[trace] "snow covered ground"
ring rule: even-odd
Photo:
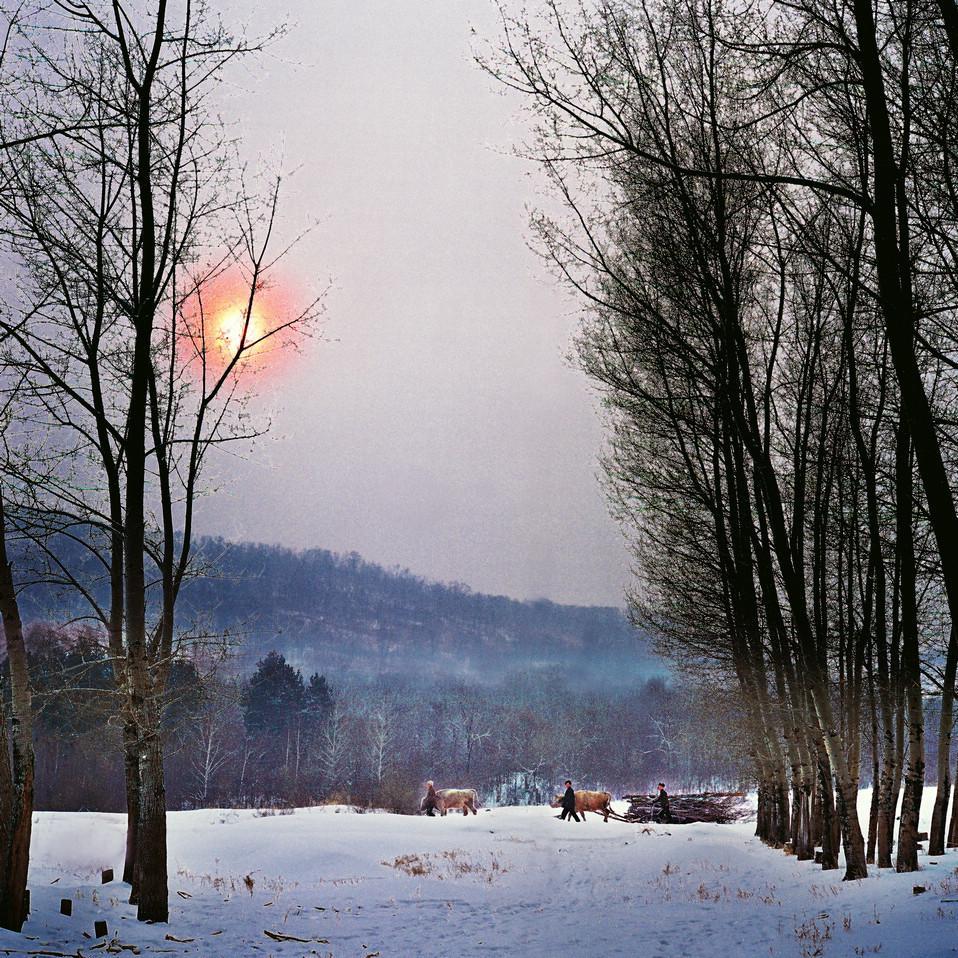
[[[187,955],[205,958],[241,958],[246,955],[411,958],[415,956],[548,955],[708,958],[778,956],[958,956],[958,852],[924,862],[919,875],[872,871],[868,880],[842,884],[840,875],[765,848],[751,836],[755,825],[643,827],[591,818],[584,824],[560,822],[549,808],[482,809],[477,817],[406,817],[322,808],[261,818],[251,811],[208,810],[170,813],[171,918],[168,925],[138,925],[121,882],[100,885],[100,869],[122,867],[124,817],[89,813],[38,813],[35,822],[31,881],[33,912],[22,937],[0,930],[0,954],[96,956],[107,953]],[[95,919],[106,919],[110,934],[99,942],[92,937]],[[73,917],[59,915],[60,898],[73,898]],[[265,932],[298,937],[308,942],[272,940]],[[925,894],[913,895],[916,883],[928,887]]]

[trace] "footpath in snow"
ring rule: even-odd
[[[241,958],[246,955],[402,958],[490,955],[677,958],[882,956],[928,958],[958,955],[958,853],[922,860],[923,871],[909,876],[871,869],[868,880],[842,884],[840,875],[766,848],[752,836],[754,824],[639,827],[590,817],[586,824],[560,822],[549,807],[485,809],[478,816],[412,817],[321,808],[263,817],[252,811],[205,810],[169,814],[171,917],[168,925],[140,925],[121,882],[100,885],[101,869],[122,870],[124,816],[87,813],[37,813],[31,870],[32,914],[21,936],[0,930],[0,954],[90,956],[129,954]],[[107,939],[91,938],[97,918],[108,922]],[[72,918],[59,915],[60,898],[72,898]],[[267,932],[308,941],[275,940]]]

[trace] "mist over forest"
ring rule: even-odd
[[[195,545],[192,577],[185,582],[180,600],[186,621],[195,625],[183,645],[216,645],[227,671],[248,675],[265,654],[276,651],[301,672],[334,674],[352,680],[381,678],[450,679],[481,685],[496,684],[517,671],[552,673],[575,688],[626,688],[654,676],[668,675],[668,665],[652,653],[647,636],[632,627],[621,609],[607,607],[562,605],[545,600],[525,601],[473,592],[467,585],[431,582],[404,569],[389,569],[351,553],[344,555],[321,549],[298,551],[274,545],[231,543],[219,538],[203,538]],[[59,622],[84,614],[83,600],[75,591],[51,587],[49,570],[37,570],[36,579],[46,582],[22,590],[21,603],[25,620]],[[56,552],[93,594],[106,594],[109,586],[81,543],[63,541]]]
[[[737,707],[699,689],[653,677],[630,688],[573,688],[559,669],[515,671],[498,683],[470,683],[448,676],[309,674],[294,668],[279,652],[269,652],[250,675],[202,671],[199,663],[185,657],[172,671],[162,730],[168,755],[166,786],[170,808],[217,807],[279,808],[328,803],[414,814],[426,779],[475,787],[485,805],[521,805],[546,803],[564,778],[622,793],[648,789],[659,778],[700,788],[749,781],[745,749],[730,747],[740,736],[724,726]],[[117,694],[108,653],[91,629],[68,630],[37,624],[27,631],[34,685],[38,808],[119,811],[124,803],[121,727],[112,719]]]
[[[749,776],[744,753],[722,747],[715,698],[676,678],[620,609],[564,605],[473,593],[466,585],[436,583],[348,555],[318,549],[306,551],[208,538],[197,543],[194,576],[183,586],[182,607],[195,628],[185,636],[170,679],[163,729],[170,757],[166,775],[170,806],[307,804],[334,801],[413,812],[425,778],[470,783],[491,804],[541,804],[564,777],[617,790],[644,789],[661,776],[690,785],[737,785]],[[44,585],[27,586],[20,596],[34,685],[39,808],[120,810],[124,802],[121,733],[115,720],[115,678],[102,631],[85,621],[72,591],[59,592],[36,570]],[[77,580],[86,574],[91,595],[105,590],[81,543],[57,547]]]

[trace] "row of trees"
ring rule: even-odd
[[[106,635],[117,696],[111,699],[121,733],[128,828],[124,874],[141,919],[165,921],[168,915],[163,716],[166,692],[183,638],[201,638],[202,623],[178,621],[176,610],[183,583],[193,574],[193,510],[210,450],[230,442],[248,443],[259,431],[244,413],[249,374],[263,364],[267,345],[281,348],[315,317],[315,303],[295,314],[263,315],[256,309],[276,256],[269,251],[278,200],[275,185],[260,196],[250,190],[210,96],[230,62],[263,46],[234,35],[200,2],[57,2],[8,12],[0,80],[0,243],[11,270],[0,315],[2,490],[6,536],[26,543],[29,560],[12,572],[6,555],[0,555],[0,594],[10,661],[11,717],[0,736],[0,924],[18,930],[23,920],[33,785],[29,683],[15,590],[36,580],[80,598],[86,616]],[[65,541],[80,545],[80,559],[58,548]]]
[[[917,819],[925,775],[924,696],[941,695],[936,803],[928,851],[944,851],[958,638],[958,519],[955,506],[958,199],[953,179],[958,150],[958,12],[953,0],[604,2],[567,9],[549,1],[540,21],[503,14],[503,43],[485,62],[490,72],[528,98],[538,122],[531,153],[544,167],[570,216],[542,214],[535,219],[544,252],[581,295],[588,312],[577,347],[582,366],[603,391],[609,415],[608,486],[614,509],[631,536],[639,574],[630,605],[636,618],[659,634],[665,654],[740,690],[760,794],[758,833],[772,845],[790,844],[802,860],[823,846],[823,867],[836,868],[842,843],[848,880],[865,876],[867,861],[893,865],[895,810],[903,793],[895,865],[902,872],[917,869]],[[863,761],[876,782],[869,828],[863,831],[856,808]]]
[[[607,787],[617,793],[645,790],[662,778],[678,789],[739,786],[750,776],[744,735],[727,734],[740,726],[734,700],[719,708],[714,695],[690,686],[674,687],[656,679],[628,692],[585,692],[569,689],[558,675],[517,674],[502,684],[486,686],[397,679],[328,681],[317,674],[306,679],[279,654],[269,653],[246,680],[213,675],[187,660],[178,661],[171,673],[161,727],[166,756],[167,797],[170,807],[261,807],[337,802],[414,813],[426,779],[478,788],[484,800],[502,804],[542,803],[566,776],[583,785]],[[125,807],[121,727],[117,720],[117,690],[108,650],[96,632],[87,628],[66,630],[36,625],[27,628],[34,715],[38,808],[116,810]]]
[[[738,715],[733,701],[719,709],[714,695],[689,686],[673,687],[656,678],[630,691],[570,689],[559,673],[518,673],[495,685],[468,684],[453,680],[415,682],[397,677],[339,682],[331,689],[324,678],[314,675],[307,681],[275,652],[263,659],[247,684],[221,686],[216,698],[239,706],[215,712],[223,761],[200,803],[253,805],[278,800],[295,804],[335,800],[407,813],[417,810],[424,780],[477,788],[485,800],[501,804],[538,804],[551,798],[555,785],[568,777],[588,787],[604,786],[617,793],[646,789],[663,777],[679,787],[741,785],[750,775],[743,740],[734,737],[715,747]],[[201,742],[194,755],[207,753]]]

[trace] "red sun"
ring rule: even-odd
[[[188,297],[182,306],[186,364],[198,370],[205,370],[206,377],[219,377],[225,372],[236,375],[277,371],[285,366],[305,332],[305,323],[298,320],[289,286],[259,285],[251,299],[249,281],[241,275],[225,274]]]

